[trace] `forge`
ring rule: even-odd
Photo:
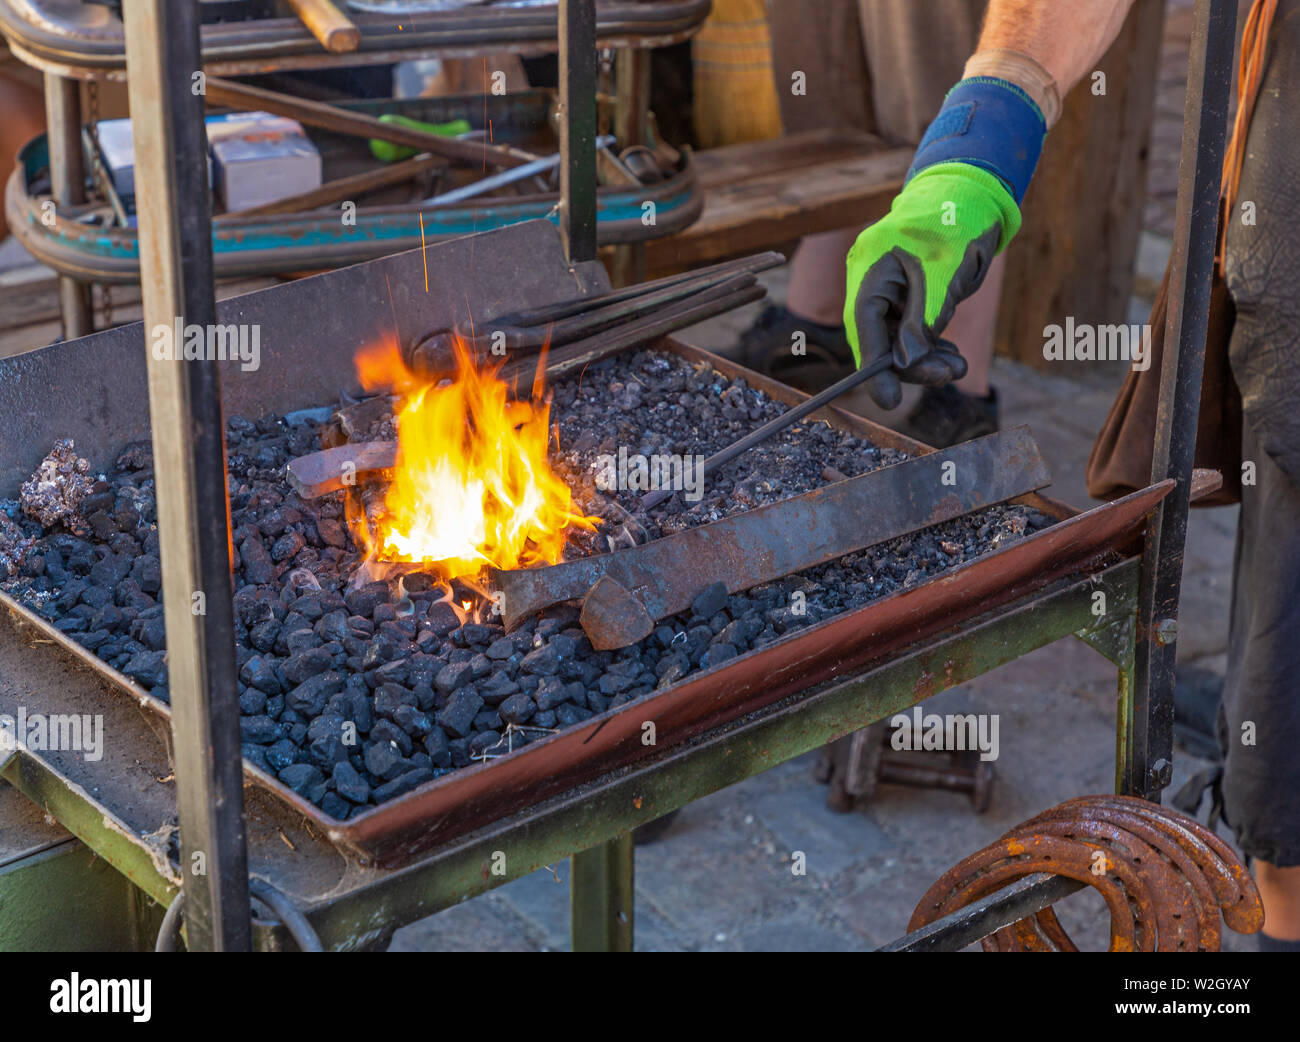
[[[1028,431],[1005,432],[973,455],[965,490],[945,487],[929,449],[833,408],[808,417],[713,475],[701,497],[641,510],[639,489],[598,489],[601,459],[627,447],[643,455],[710,454],[800,400],[798,393],[667,337],[624,349],[557,378],[519,421],[537,422],[571,524],[548,554],[510,558],[511,575],[537,577],[641,554],[661,553],[637,583],[617,572],[651,610],[653,628],[627,647],[594,646],[581,609],[594,572],[561,597],[515,615],[494,596],[493,568],[382,559],[362,535],[396,484],[391,458],[338,490],[304,494],[292,467],[323,450],[363,458],[394,435],[394,398],[353,399],[357,363],[376,343],[417,344],[430,328],[491,324],[494,315],[607,290],[599,269],[565,264],[554,229],[537,222],[374,262],[227,302],[222,320],[261,326],[263,366],[227,381],[229,476],[242,737],[246,776],[358,856],[396,864],[519,807],[681,743],[889,655],[905,645],[1107,558],[1161,494],[1159,488],[1079,516],[1034,492],[1049,481]],[[5,494],[13,497],[57,441],[60,454],[43,465],[57,480],[60,466],[83,482],[75,510],[39,520],[10,501],[10,574],[0,588],[11,624],[40,628],[52,654],[74,657],[164,725],[168,714],[165,647],[141,357],[127,328],[4,362],[24,379],[5,380]],[[787,549],[719,574],[704,566],[726,527],[794,504],[807,511],[784,533]],[[874,501],[836,503],[837,492],[879,479]],[[656,722],[656,747],[639,741],[645,720]],[[658,581],[673,596],[656,602],[647,591]],[[305,350],[317,359],[306,376],[297,368]],[[438,514],[463,523],[465,507]],[[644,545],[625,546],[629,525]],[[24,392],[53,386],[38,402]]]
[[[247,763],[340,823],[456,771],[514,754],[530,744],[626,706],[1030,536],[1058,520],[1034,504],[1009,501],[1048,480],[1027,432],[987,440],[1028,459],[1028,472],[996,457],[992,445],[950,453],[971,469],[963,497],[942,484],[940,459],[824,419],[794,426],[719,472],[699,498],[641,510],[636,482],[602,489],[602,459],[631,445],[648,457],[693,447],[708,455],[787,407],[744,374],[682,347],[659,346],[607,358],[530,399],[506,401],[505,386],[470,368],[466,382],[410,383],[399,365],[378,389],[407,388],[402,397],[229,419],[227,430],[243,753]],[[150,444],[129,442],[100,473],[63,438],[11,502],[4,593],[158,702],[169,702]],[[289,472],[356,446],[362,459],[397,428],[401,441],[390,467],[365,470],[348,488],[304,496]],[[616,572],[653,609],[653,625],[633,640],[602,642],[613,606],[578,608],[597,576]],[[628,518],[636,524],[645,548],[614,549]],[[548,577],[562,585],[545,598],[519,582]],[[805,509],[797,517],[770,519],[773,507],[788,500]],[[357,365],[375,384],[376,352],[363,348]],[[732,527],[747,517],[769,526],[750,532]],[[762,564],[739,566],[747,546]]]

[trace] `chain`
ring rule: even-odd
[[[99,121],[99,110],[98,85],[96,81],[90,79],[86,84],[88,120],[88,129],[93,140],[98,144],[97,133],[97,125]]]
[[[113,305],[111,295],[111,286],[107,283],[100,283],[101,310],[103,315],[103,329],[113,328]]]

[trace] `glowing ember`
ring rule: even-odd
[[[547,455],[550,401],[536,388],[532,400],[509,400],[506,385],[495,377],[500,366],[479,369],[463,345],[457,342],[457,375],[436,385],[420,382],[406,369],[394,344],[386,343],[361,351],[356,361],[361,382],[369,391],[387,387],[399,395],[396,417],[398,436],[397,465],[380,513],[368,523],[353,510],[353,530],[373,559],[420,563],[443,579],[473,579],[489,567],[507,569],[559,562],[570,528],[592,529],[598,520],[576,512],[568,485],[551,469]]]

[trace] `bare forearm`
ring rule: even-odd
[[[983,30],[976,53],[1000,50],[1016,52],[1034,59],[1054,80],[1062,98],[1089,72],[1093,70],[1119,32],[1133,0],[990,0]]]

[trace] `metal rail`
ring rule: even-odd
[[[233,593],[223,420],[217,360],[149,360],[148,379],[174,740],[188,946],[193,950],[247,950],[251,941],[233,616]],[[149,202],[139,210],[144,330],[174,325],[212,327],[216,322],[202,94],[192,89],[192,76],[199,68],[199,4],[134,0],[125,6],[129,93],[136,147],[139,198]]]
[[[596,93],[597,79],[596,17],[594,0],[561,0],[559,14],[559,105],[563,125],[560,137],[560,224],[569,263],[596,260],[596,153],[597,119]]]
[[[1174,692],[1178,611],[1202,377],[1235,34],[1237,0],[1198,0],[1190,49],[1175,230],[1169,284],[1170,307],[1166,326],[1152,470],[1152,482],[1173,478],[1177,486],[1150,517],[1144,537],[1138,620],[1137,664],[1128,774],[1121,791],[1157,800],[1172,778]]]

